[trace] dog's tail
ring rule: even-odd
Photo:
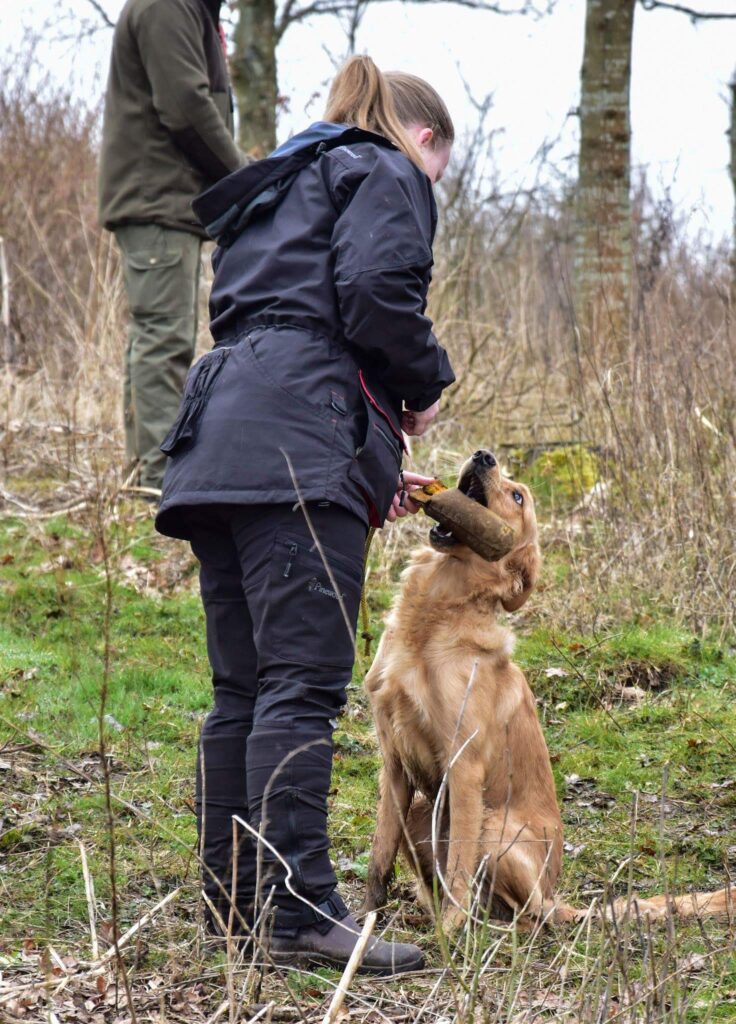
[[[736,918],[736,897],[731,887],[711,892],[697,892],[681,895],[668,895],[645,898],[619,898],[606,905],[604,914],[607,919],[621,921],[627,916],[634,919],[657,920],[668,917],[689,918]],[[544,917],[552,923],[562,924],[580,921],[591,913],[596,917],[601,917],[601,907],[592,906],[583,910],[558,901],[547,900],[544,906]]]

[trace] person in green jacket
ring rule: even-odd
[[[201,239],[206,236],[190,207],[197,194],[242,165],[245,159],[233,141],[233,113],[220,19],[221,0],[127,0],[115,28],[105,104],[99,183],[100,221],[114,233],[122,255],[124,278],[130,308],[129,331],[124,370],[124,417],[127,454],[138,485],[160,490],[167,458],[158,449],[176,416],[186,375],[194,355]]]

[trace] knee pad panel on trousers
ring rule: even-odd
[[[247,779],[251,824],[256,829],[263,828],[266,839],[290,867],[293,887],[300,892],[317,894],[320,899],[334,888],[335,878],[328,854],[329,844],[327,833],[327,799],[330,783],[333,744],[329,735],[300,736],[295,730],[255,729],[249,740],[247,759]],[[279,892],[277,905],[293,900],[284,891],[284,870],[278,857],[264,844],[261,853],[265,872],[264,881],[265,886],[275,883]]]

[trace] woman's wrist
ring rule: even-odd
[[[407,435],[411,436],[420,436],[424,434],[433,420],[437,416],[439,409],[439,401],[436,402],[424,410],[405,410],[402,415],[402,428]]]

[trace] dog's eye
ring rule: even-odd
[[[523,496],[520,492],[516,490],[512,492],[512,496],[516,503],[520,505],[523,505],[524,500]]]

